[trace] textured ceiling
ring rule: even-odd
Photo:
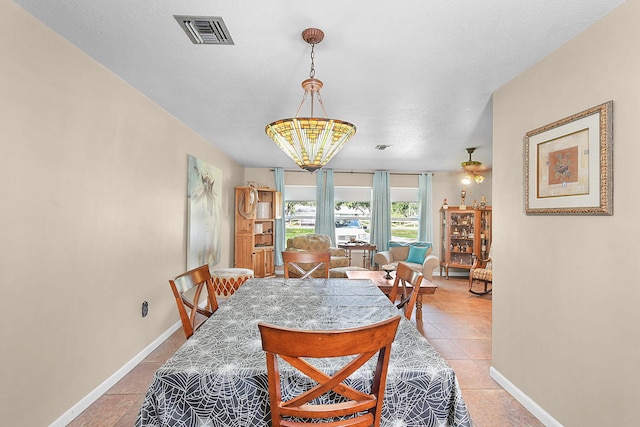
[[[328,165],[337,170],[458,171],[460,162],[468,159],[465,147],[478,147],[472,158],[491,166],[492,150],[492,92],[541,59],[621,4],[622,0],[519,0],[449,1],[415,0],[392,2],[373,0],[280,1],[128,0],[14,0],[19,5],[137,89],[210,142],[247,167],[272,167],[297,168],[264,133],[266,123],[295,115],[303,95],[300,83],[309,76],[310,46],[301,39],[302,29],[315,26],[325,31],[325,39],[315,47],[315,76],[324,82],[322,97],[329,116],[354,123],[359,130],[347,145]],[[235,44],[231,46],[192,44],[173,15],[222,16]],[[392,146],[383,152],[373,149],[379,143]]]

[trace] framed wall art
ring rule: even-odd
[[[613,215],[613,165],[612,114],[613,102],[609,101],[602,104],[528,132],[525,138],[525,209],[527,215]]]
[[[222,171],[215,167],[189,154],[188,159],[188,225],[187,266],[189,270],[208,263],[211,270],[220,260],[221,222]]]

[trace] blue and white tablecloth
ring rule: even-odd
[[[199,427],[258,427],[271,425],[266,365],[257,323],[261,321],[275,325],[305,329],[341,329],[367,325],[397,315],[398,311],[381,291],[369,280],[327,279],[272,279],[250,279],[157,371],[143,403],[136,423],[137,427],[160,426]],[[472,426],[471,420],[453,370],[411,323],[403,317],[393,344],[388,372],[381,426],[388,427]],[[281,366],[281,375],[285,378],[282,389],[284,398],[297,387],[303,387],[295,373]],[[373,372],[372,368],[358,370],[352,377],[353,384],[360,384],[363,390],[369,390]]]

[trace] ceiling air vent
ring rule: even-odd
[[[221,17],[189,16],[180,16],[174,15],[174,17],[194,44],[205,44],[228,45],[233,45],[234,43],[224,22]]]

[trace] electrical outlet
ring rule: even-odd
[[[148,303],[147,301],[143,301],[142,306],[142,317],[146,317],[148,313]]]

